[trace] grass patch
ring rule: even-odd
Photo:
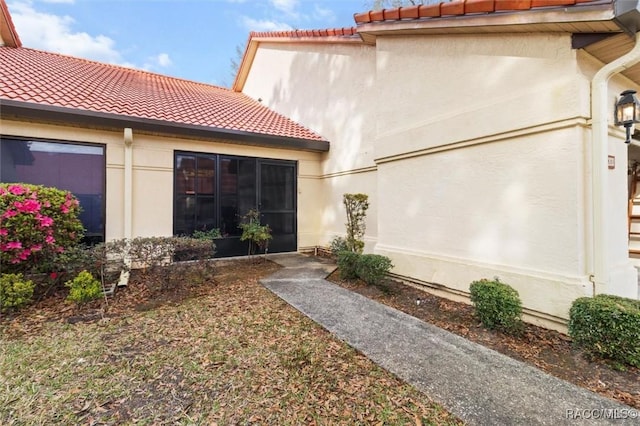
[[[257,283],[257,279],[270,271],[269,267],[244,263],[239,267],[222,267],[210,292],[197,298],[143,312],[131,310],[116,317],[71,325],[60,321],[45,323],[34,332],[20,332],[20,317],[0,322],[0,424],[77,424],[81,423],[136,424],[310,424],[460,424],[457,420],[427,397],[382,369],[296,311]]]

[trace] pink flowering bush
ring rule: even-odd
[[[69,192],[53,188],[28,184],[0,183],[0,270],[4,273],[30,271],[52,262],[56,255],[77,244],[83,236],[84,229],[78,217],[80,210],[78,200]]]

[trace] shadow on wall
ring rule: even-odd
[[[581,225],[575,208],[584,204],[580,179],[584,160],[574,133],[569,144],[560,137],[519,138],[381,163],[375,173],[341,174],[376,165],[374,160],[390,153],[409,153],[446,144],[474,141],[479,138],[577,116],[576,98],[564,96],[569,89],[575,89],[581,77],[576,74],[575,59],[565,36],[521,35],[511,37],[490,35],[477,38],[442,36],[379,39],[378,46],[324,45],[287,46],[282,44],[262,45],[261,49],[272,50],[275,57],[284,58],[279,80],[274,81],[266,98],[269,106],[324,136],[332,143],[322,170],[329,180],[323,219],[327,232],[343,231],[341,197],[344,192],[367,192],[374,200],[369,215],[377,219],[373,227],[368,219],[369,234],[377,234],[383,244],[490,263],[539,268],[559,272],[577,272],[576,258],[580,235],[576,239],[575,228]]]
[[[277,49],[278,53],[290,59],[290,67],[274,85],[269,102],[269,106],[320,134],[331,143],[331,152],[324,164],[323,173],[333,173],[374,166],[374,155],[373,148],[376,130],[375,95],[375,47],[363,45],[319,45],[305,45],[304,52],[295,47],[280,45],[267,47],[267,49]]]

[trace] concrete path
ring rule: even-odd
[[[336,266],[319,258],[294,254],[281,255],[271,255],[270,259],[285,267],[262,281],[263,285],[307,316],[387,370],[414,386],[469,424],[485,425],[584,424],[640,424],[639,412],[626,406],[549,375],[535,368],[436,327],[331,283],[324,279]]]

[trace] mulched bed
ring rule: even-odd
[[[527,324],[523,334],[518,337],[484,329],[474,315],[472,306],[462,303],[448,300],[393,280],[387,280],[378,286],[369,286],[360,280],[350,281],[342,280],[337,270],[327,279],[341,286],[404,312],[415,317],[509,356],[537,367],[554,376],[631,406],[640,410],[640,369],[628,366],[621,371],[603,360],[595,359],[587,359],[583,352],[573,347],[569,337],[558,332]]]

